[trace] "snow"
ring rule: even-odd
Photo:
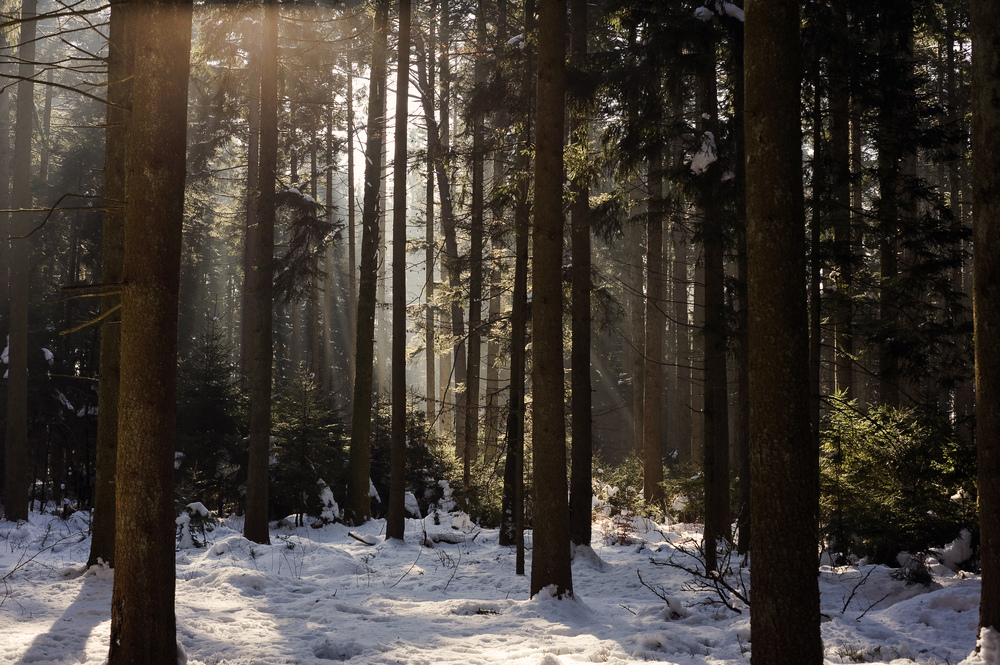
[[[690,167],[692,172],[696,175],[700,175],[705,173],[711,164],[717,161],[717,153],[715,140],[713,132],[705,132],[703,136],[701,147],[697,153],[693,156]]]
[[[742,22],[745,21],[745,15],[743,9],[727,1],[712,0],[711,5],[715,8],[715,12],[708,6],[702,6],[698,7],[694,10],[694,14],[697,19],[704,21],[708,21],[714,16],[716,11],[723,16],[734,18]]]
[[[734,18],[742,22],[745,21],[744,10],[729,2],[724,1],[718,3],[719,12],[723,15]]]
[[[205,548],[180,549],[176,555],[177,638],[189,665],[320,664],[332,661],[413,665],[506,663],[564,665],[583,662],[636,663],[649,661],[703,665],[748,663],[751,641],[748,611],[730,611],[711,594],[693,588],[690,574],[652,562],[666,562],[688,538],[698,538],[696,525],[658,525],[646,520],[632,520],[629,545],[615,545],[618,527],[605,518],[596,522],[593,547],[575,547],[573,565],[574,599],[559,600],[544,592],[529,600],[529,576],[516,576],[514,549],[498,545],[498,531],[477,527],[462,513],[407,520],[405,542],[384,539],[384,521],[375,520],[353,529],[373,546],[352,538],[344,525],[271,529],[271,545],[252,544],[242,537],[240,519],[224,520],[208,533]],[[107,658],[113,571],[102,565],[86,569],[90,540],[85,531],[87,513],[76,513],[67,521],[34,512],[27,524],[0,524],[0,663],[102,664]],[[1000,633],[985,630],[976,653],[980,580],[969,574],[934,575],[930,586],[910,585],[892,578],[891,570],[880,566],[820,567],[825,665],[856,662],[996,664],[1000,655]]]

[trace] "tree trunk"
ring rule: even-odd
[[[817,577],[818,455],[809,437],[808,328],[804,282],[804,201],[801,176],[800,69],[800,4],[795,0],[752,0],[746,7],[746,137],[751,425],[752,519],[751,552],[759,563],[751,569],[753,646],[751,663],[773,665],[818,665],[823,662]]]
[[[348,57],[347,64],[347,135],[348,179],[347,189],[348,203],[348,262],[349,266],[348,277],[348,351],[347,356],[349,379],[349,385],[353,388],[356,379],[357,321],[356,314],[358,310],[357,283],[358,266],[356,252],[355,154],[355,139],[352,62]],[[353,410],[353,398],[349,398],[349,408]]]
[[[465,436],[463,460],[463,488],[466,504],[471,506],[471,470],[478,458],[480,382],[481,377],[483,274],[484,217],[485,123],[484,112],[481,106],[473,111],[472,128],[472,190],[469,262],[469,325],[467,373],[465,399]],[[479,0],[476,23],[477,37],[474,73],[477,92],[481,91],[485,84],[486,74],[483,53],[486,47],[486,20],[483,2]]]
[[[247,46],[248,58],[247,68],[249,93],[247,115],[247,202],[243,265],[244,269],[244,286],[242,296],[242,308],[244,315],[241,322],[241,372],[244,385],[248,380],[247,374],[251,365],[251,322],[247,319],[253,307],[250,301],[254,267],[254,254],[257,244],[254,234],[257,228],[257,219],[260,191],[259,159],[260,155],[261,103],[261,90],[262,30],[260,22],[255,22],[250,33],[250,42]]]
[[[104,200],[105,204],[102,234],[102,283],[108,288],[122,283],[122,267],[124,256],[124,208],[126,197],[125,151],[129,140],[129,117],[126,110],[131,102],[131,79],[133,44],[130,36],[128,3],[117,2],[111,5],[109,33],[108,72],[108,104],[106,112],[106,132]],[[113,309],[120,306],[120,294],[106,294],[101,301],[101,313],[107,315],[102,321],[100,331],[100,352],[96,470],[91,548],[87,565],[97,565],[101,561],[110,566],[114,566],[115,524],[115,474],[118,440],[118,415],[120,364],[120,313],[112,313]]]
[[[37,22],[33,20],[22,20],[18,53],[20,62],[18,74],[21,78],[17,86],[16,125],[11,200],[13,209],[20,210],[11,217],[9,253],[9,268],[10,328],[8,338],[8,359],[5,479],[5,520],[12,521],[27,520],[29,511],[28,390],[28,320],[30,241],[28,235],[36,220],[34,214],[25,211],[33,207],[31,176],[34,105],[35,39]],[[22,19],[31,19],[36,15],[37,0],[22,0]]]
[[[647,203],[645,329],[643,374],[642,443],[641,452],[643,472],[643,497],[651,510],[658,512],[664,508],[662,437],[661,419],[663,350],[663,338],[665,326],[664,265],[662,246],[664,206],[663,197],[663,147],[656,136],[649,159],[647,177],[648,198]],[[660,118],[652,121],[658,126]]]
[[[593,456],[591,355],[591,261],[589,183],[585,175],[578,175],[571,183],[572,200],[571,208],[572,296],[571,300],[572,336],[571,363],[572,388],[571,457],[570,531],[572,543],[587,546],[591,545],[592,499],[592,460]],[[571,0],[571,59],[574,67],[583,68],[587,53],[587,0]],[[584,155],[589,152],[589,124],[585,112],[577,111],[570,116],[570,136]]]
[[[988,0],[972,0],[973,73],[972,90],[973,146],[973,214],[975,258],[974,269],[974,314],[976,361],[976,399],[981,406],[977,415],[978,479],[981,544],[980,555],[982,578],[978,649],[983,646],[984,631],[992,629],[994,644],[1000,625],[1000,485],[995,481],[1000,474],[1000,410],[994,408],[1000,398],[1000,232],[997,221],[1000,216],[1000,187],[997,182],[1000,171],[1000,118],[995,111],[1000,95],[1000,6]]]
[[[425,325],[426,369],[426,419],[429,426],[436,421],[438,410],[437,406],[436,345],[436,305],[434,301],[435,283],[434,271],[436,250],[435,242],[434,175],[434,168],[436,157],[432,152],[432,141],[428,131],[427,146],[427,170],[425,216],[425,294],[426,302]],[[427,53],[432,54],[437,53],[436,31],[435,24],[431,22]],[[428,74],[426,82],[429,90],[433,91],[435,86],[434,67],[430,65],[427,69]],[[430,106],[433,106],[433,92]],[[432,3],[432,11],[436,4]]]
[[[537,84],[537,118],[533,255],[532,345],[533,421],[532,438],[534,470],[534,545],[530,588],[532,598],[550,585],[554,586],[554,595],[560,598],[573,595],[567,497],[562,328],[563,152],[565,77],[565,40],[566,0],[551,0],[541,4],[539,20],[539,59]]]
[[[394,177],[392,283],[393,305],[392,330],[392,388],[390,484],[386,530],[387,537],[403,541],[405,525],[406,413],[406,205],[408,86],[409,79],[411,0],[400,0],[399,7],[396,101],[393,171]]]
[[[269,0],[264,6],[260,68],[260,99],[259,182],[255,213],[256,227],[250,235],[254,244],[252,267],[247,277],[250,309],[245,318],[250,327],[247,380],[250,400],[250,434],[244,534],[247,539],[259,543],[269,543],[268,503],[273,354],[272,335],[273,311],[273,242],[275,219],[275,193],[278,133],[278,30],[279,8],[275,2]]]
[[[132,83],[132,118],[127,155],[125,233],[121,319],[121,396],[119,404],[119,451],[117,463],[115,579],[112,598],[109,665],[137,663],[175,665],[178,659],[173,595],[175,585],[173,484],[175,439],[178,291],[184,203],[187,100],[192,7],[188,2],[169,3],[140,3],[133,12],[135,55]]]
[[[515,213],[515,257],[511,320],[511,367],[507,429],[507,455],[505,467],[502,504],[501,542],[507,545],[515,544],[515,571],[517,575],[525,575],[524,508],[524,440],[527,339],[527,289],[530,222],[530,154],[527,148],[531,141],[533,121],[533,102],[534,58],[529,46],[526,50],[522,68],[523,122],[518,144],[517,172],[522,174],[518,183]],[[534,0],[524,0],[524,35],[531,35],[535,30],[534,14],[535,6]]]
[[[631,451],[641,458],[644,426],[644,401],[643,397],[644,385],[645,331],[645,310],[643,294],[643,261],[642,248],[644,244],[642,225],[635,223],[630,223],[626,233],[628,263],[626,288],[630,329],[629,357],[632,383],[632,430]]]
[[[852,240],[850,126],[850,73],[842,54],[847,52],[847,42],[849,26],[846,2],[833,2],[834,40],[830,62],[830,136],[828,152],[831,221],[834,231],[833,261],[837,271],[835,282],[834,307],[836,389],[847,400],[853,399],[853,365],[854,345],[852,329],[853,316],[851,298],[854,265]]]
[[[678,212],[672,226],[673,255],[672,260],[672,282],[673,304],[672,317],[674,324],[675,377],[669,397],[671,406],[669,425],[668,442],[677,452],[679,460],[683,462],[693,461],[691,445],[691,421],[692,415],[691,392],[691,358],[688,287],[688,244],[684,227],[686,222],[682,215]]]
[[[704,551],[707,570],[715,570],[717,563],[717,541],[730,539],[729,432],[727,371],[727,343],[724,260],[725,232],[721,211],[716,201],[713,180],[704,183],[702,209],[703,216],[704,316],[703,334],[704,354],[703,412],[705,511]],[[699,74],[698,107],[702,113],[701,132],[716,135],[718,122],[715,41],[710,39],[706,45],[707,52]],[[717,178],[717,169],[710,167],[702,178]]]
[[[389,0],[380,0],[375,9],[370,82],[364,196],[360,277],[358,300],[355,376],[347,494],[345,512],[347,521],[356,525],[364,523],[371,515],[370,478],[370,457],[371,453],[373,368],[377,274],[377,254],[379,245],[380,187],[383,171],[387,67],[387,44]]]

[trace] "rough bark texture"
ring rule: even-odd
[[[18,212],[11,216],[9,254],[9,283],[10,325],[8,341],[8,359],[5,474],[5,519],[11,521],[27,520],[29,509],[28,429],[27,405],[28,379],[27,363],[28,345],[28,306],[30,243],[27,235],[33,225],[33,216],[27,212]],[[18,57],[20,61],[17,102],[11,201],[13,209],[23,211],[32,208],[31,159],[34,116],[33,85],[35,50],[36,21],[28,20],[21,24]],[[25,0],[22,4],[22,18],[33,17],[36,12],[37,0]]]
[[[393,170],[394,176],[392,282],[393,305],[392,328],[392,352],[391,388],[392,392],[390,482],[386,527],[386,536],[403,541],[405,521],[406,417],[406,229],[407,118],[410,42],[411,0],[399,0],[397,91]]]
[[[124,208],[126,195],[125,152],[129,135],[127,107],[131,102],[132,51],[128,25],[128,4],[117,2],[111,5],[109,33],[108,76],[108,104],[106,114],[106,133],[104,198],[105,206],[102,233],[102,283],[108,288],[121,283],[124,252]],[[120,366],[120,314],[111,311],[121,304],[120,294],[110,294],[102,297],[101,312],[106,315],[101,324],[98,406],[98,423],[96,447],[96,475],[91,548],[87,565],[95,565],[101,561],[114,566],[115,522],[115,474],[118,440],[118,410]]]
[[[980,631],[987,628],[1000,629],[1000,482],[1000,409],[995,408],[1000,400],[1000,227],[1000,180],[1000,115],[996,112],[1000,106],[1000,6],[990,0],[972,0],[973,77],[972,87],[973,141],[973,215],[975,258],[974,269],[974,313],[976,364],[976,398],[981,407],[977,413],[978,481],[981,545],[982,593],[980,611]]]
[[[571,241],[572,263],[572,299],[571,303],[572,335],[571,364],[572,388],[571,460],[572,466],[570,507],[571,541],[578,545],[590,545],[592,514],[592,460],[593,456],[591,355],[591,253],[589,209],[589,183],[586,175],[579,175],[571,184],[573,199],[571,208],[572,222]],[[571,59],[574,67],[582,67],[587,55],[587,0],[571,0]],[[589,124],[585,112],[577,109],[570,117],[570,134],[573,140],[581,144],[581,150],[588,151]]]
[[[277,125],[278,25],[279,9],[277,3],[269,2],[264,5],[264,18],[262,24],[262,50],[260,60],[260,98],[259,189],[257,193],[255,215],[256,227],[248,234],[254,245],[252,265],[246,277],[249,309],[245,317],[250,327],[247,378],[250,401],[250,437],[244,534],[249,540],[260,543],[269,543],[268,516],[269,462],[271,417],[273,342],[272,335],[273,303],[273,242],[275,218],[275,192],[278,130]]]
[[[799,3],[795,0],[749,0],[746,9],[746,137],[751,418],[752,521],[751,551],[756,562],[751,571],[753,640],[751,663],[763,665],[807,665],[823,663],[819,623],[819,595],[817,579],[818,453],[810,444],[808,391],[808,335],[805,285],[803,196],[801,166]]]
[[[566,0],[550,0],[540,5],[534,222],[533,226],[532,379],[534,389],[532,441],[534,457],[534,541],[530,589],[532,597],[551,585],[554,596],[573,596],[570,558],[569,517],[567,499],[562,330],[563,148],[565,80],[565,36]]]
[[[367,154],[365,173],[360,278],[358,297],[357,331],[354,390],[349,461],[348,486],[345,510],[347,520],[354,524],[361,524],[369,518],[371,513],[370,482],[370,467],[372,424],[372,400],[377,268],[377,253],[379,244],[380,186],[384,148],[387,66],[387,47],[388,17],[391,4],[388,0],[380,0],[375,11],[369,95]]]
[[[140,663],[174,665],[178,662],[173,595],[175,586],[173,486],[175,435],[178,300],[185,175],[186,121],[192,4],[184,2],[160,3],[144,2],[134,5],[135,51],[130,139],[127,153],[125,235],[121,321],[121,395],[119,405],[119,448],[117,462],[116,564],[112,604],[109,665]]]

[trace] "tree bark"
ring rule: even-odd
[[[703,221],[704,311],[703,338],[704,350],[703,417],[704,451],[705,519],[704,543],[706,570],[715,570],[717,566],[717,541],[730,539],[729,431],[727,369],[727,343],[724,258],[725,232],[721,211],[715,200],[714,180],[703,181],[702,206]],[[718,110],[716,72],[716,46],[713,38],[706,41],[705,59],[699,72],[698,107],[702,113],[701,132],[717,135]],[[717,178],[717,168],[710,167],[702,178]]]
[[[393,171],[394,177],[392,283],[393,305],[392,330],[392,377],[390,487],[386,527],[386,537],[403,541],[405,525],[406,414],[406,201],[408,92],[410,47],[411,0],[400,0],[399,7],[396,101]]]
[[[474,109],[472,123],[472,200],[471,204],[469,266],[469,329],[465,400],[465,428],[463,462],[463,489],[467,505],[471,505],[471,476],[472,468],[478,458],[479,420],[479,408],[481,384],[484,219],[485,120],[483,107]],[[479,0],[476,22],[477,35],[474,74],[477,92],[481,91],[485,83],[486,75],[483,52],[486,48],[486,20],[484,3]]]
[[[345,509],[346,521],[357,525],[364,523],[371,516],[370,477],[370,458],[371,454],[373,367],[377,276],[377,256],[379,244],[380,187],[383,171],[387,67],[387,44],[389,0],[380,0],[375,9],[368,113],[360,278],[358,302],[354,392],[349,460],[348,487]]]
[[[823,662],[817,577],[818,453],[812,446],[809,431],[808,358],[808,326],[804,282],[804,200],[801,175],[800,70],[800,4],[795,0],[748,0],[746,8],[746,137],[751,425],[752,516],[751,551],[757,564],[751,570],[752,603],[751,628],[754,636],[751,663],[773,665],[817,665]]]
[[[977,411],[978,482],[981,544],[980,555],[982,578],[978,651],[985,630],[1000,631],[1000,486],[996,481],[1000,473],[1000,412],[994,407],[1000,399],[1000,232],[997,221],[1000,216],[1000,189],[997,182],[1000,171],[1000,116],[995,112],[1000,101],[1000,7],[988,0],[972,0],[973,79],[972,83],[973,153],[972,200],[975,256],[974,269],[974,318],[976,361],[976,399],[982,407]]]
[[[436,157],[432,152],[432,141],[428,131],[427,146],[427,161],[425,218],[425,295],[426,301],[425,324],[426,372],[426,420],[429,425],[436,422],[438,410],[437,406],[436,345],[436,305],[434,301],[435,285],[434,271],[436,250],[435,241],[434,168]],[[435,23],[431,21],[427,52],[433,55],[437,50]],[[426,82],[431,92],[435,87],[434,67],[430,65]],[[433,91],[431,104],[433,108]],[[432,11],[436,4],[432,3]]]
[[[109,35],[108,68],[108,104],[106,114],[106,132],[104,200],[105,207],[102,231],[102,283],[107,287],[121,284],[124,253],[124,236],[126,189],[125,151],[129,140],[129,115],[127,110],[131,103],[131,78],[133,47],[128,23],[129,5],[123,2],[111,4]],[[98,423],[96,447],[96,475],[91,548],[87,565],[95,565],[102,561],[109,566],[114,566],[115,524],[115,472],[118,442],[118,414],[120,367],[120,313],[111,313],[122,302],[119,294],[108,294],[102,298],[101,313],[107,315],[101,322],[98,397]]]
[[[571,364],[572,387],[571,458],[570,530],[572,543],[587,546],[591,545],[592,499],[592,460],[593,456],[591,355],[591,262],[589,180],[585,174],[580,174],[570,183],[573,200],[571,206],[572,297],[571,302],[572,337]],[[574,67],[582,69],[587,53],[587,0],[571,0],[571,60]],[[570,115],[570,135],[572,140],[579,144],[581,154],[589,153],[589,123],[583,107],[583,100],[578,100],[578,109]]]
[[[142,2],[132,11],[135,51],[130,138],[127,155],[124,264],[121,317],[121,396],[119,404],[119,435],[115,565],[109,659],[110,665],[139,663],[173,665],[178,661],[173,593],[175,584],[173,486],[176,414],[177,319],[184,200],[187,103],[192,6],[187,2]]]
[[[537,118],[533,239],[532,361],[533,403],[532,443],[534,458],[534,542],[530,588],[532,597],[551,585],[553,595],[560,598],[573,595],[567,498],[562,329],[563,152],[565,77],[565,36],[566,0],[551,0],[541,4],[539,20],[539,57],[537,85]]]
[[[662,437],[661,419],[663,351],[663,338],[666,319],[665,315],[663,242],[663,148],[658,136],[653,139],[652,153],[649,158],[647,177],[646,261],[645,328],[643,374],[642,442],[643,496],[647,505],[656,512],[664,508]],[[660,118],[650,121],[658,126]]]
[[[255,213],[256,227],[250,235],[254,245],[252,267],[246,278],[250,295],[248,302],[252,308],[245,317],[250,326],[248,384],[250,400],[250,434],[244,534],[247,539],[259,543],[269,543],[268,504],[273,352],[272,328],[273,316],[273,267],[278,128],[277,124],[278,108],[278,31],[279,9],[277,3],[269,0],[264,6],[260,68],[260,101],[259,182]]]
[[[505,467],[502,504],[503,520],[500,537],[502,544],[515,544],[515,573],[525,575],[524,508],[524,440],[527,339],[527,287],[529,256],[530,212],[530,183],[529,179],[530,159],[528,148],[531,141],[533,122],[533,102],[534,58],[530,45],[526,50],[522,68],[523,114],[524,121],[519,137],[517,172],[522,174],[518,184],[515,212],[515,257],[511,320],[511,366],[509,406],[507,424],[507,454]],[[524,35],[531,35],[535,30],[535,0],[524,0]]]
[[[8,337],[8,359],[5,476],[5,519],[9,521],[27,520],[29,511],[28,408],[28,306],[30,254],[31,244],[28,236],[37,218],[27,210],[33,207],[31,176],[34,105],[35,39],[37,23],[34,19],[37,6],[37,0],[23,0],[18,56],[20,63],[17,73],[21,78],[17,86],[16,124],[11,199],[13,209],[21,211],[11,215],[9,254],[9,271],[10,327]]]

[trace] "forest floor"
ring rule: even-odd
[[[575,599],[559,601],[543,593],[529,600],[529,577],[515,575],[515,550],[498,544],[498,531],[474,527],[464,515],[447,514],[439,519],[408,520],[405,543],[384,540],[384,521],[375,520],[353,531],[375,544],[367,545],[351,536],[344,525],[272,529],[270,545],[255,545],[241,537],[239,520],[224,521],[207,535],[207,546],[177,551],[176,616],[181,659],[190,665],[229,664],[399,663],[409,665],[523,663],[550,665],[586,662],[748,663],[751,640],[748,610],[736,595],[698,587],[697,578],[680,569],[657,564],[671,559],[690,567],[696,561],[678,548],[699,538],[695,525],[658,525],[639,519],[625,526],[604,521],[595,525],[593,549],[578,552],[573,564]],[[108,650],[113,573],[105,568],[85,568],[90,544],[84,512],[67,521],[33,512],[29,524],[0,524],[0,663],[104,663]],[[930,585],[908,584],[893,578],[891,569],[879,566],[822,567],[819,573],[826,663],[958,664],[975,648],[980,584],[977,575],[957,574],[934,561]],[[738,560],[733,557],[727,582],[740,591]]]

